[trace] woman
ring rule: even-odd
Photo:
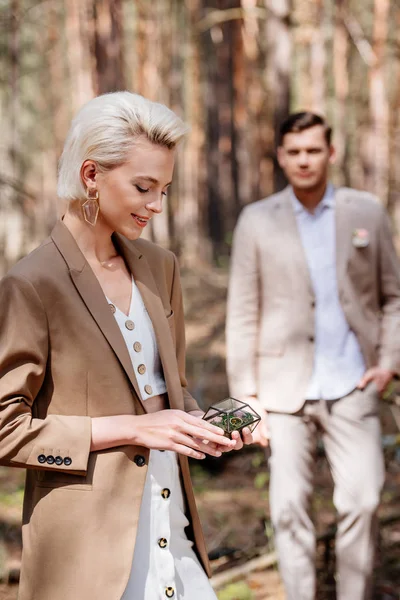
[[[203,570],[208,571],[207,557],[190,481],[187,457],[221,456],[221,451],[243,447],[242,438],[225,439],[220,429],[203,421],[196,402],[185,389],[183,312],[177,261],[173,254],[139,237],[151,218],[159,214],[172,178],[176,145],[185,133],[185,126],[170,109],[125,91],[97,97],[86,105],[73,121],[60,163],[58,193],[69,204],[65,215],[42,245],[10,270],[0,284],[0,457],[4,464],[28,468],[23,518],[23,556],[19,600],[158,600],[162,598],[205,600],[216,598]],[[252,442],[250,431],[243,434],[244,443]]]

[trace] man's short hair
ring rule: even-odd
[[[280,134],[279,145],[283,144],[284,136],[289,133],[297,133],[315,126],[322,126],[324,129],[324,135],[328,146],[331,146],[332,129],[323,117],[310,111],[305,111],[291,114],[280,126]]]

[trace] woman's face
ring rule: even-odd
[[[162,205],[172,178],[174,166],[175,151],[152,143],[145,138],[139,138],[130,152],[127,160],[124,164],[104,173],[96,172],[91,183],[98,192],[100,210],[98,220],[99,225],[104,226],[112,232],[117,232],[132,240],[139,238],[143,230],[154,215],[162,212]]]

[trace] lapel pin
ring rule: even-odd
[[[368,230],[364,229],[354,229],[352,235],[352,242],[354,247],[359,248],[363,248],[368,246],[369,244],[369,234]]]

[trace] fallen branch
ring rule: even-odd
[[[237,566],[218,574],[214,575],[211,579],[211,584],[214,589],[218,589],[227,584],[240,579],[255,571],[257,571],[269,568],[275,565],[277,561],[277,556],[275,552],[271,552],[250,560],[243,565]]]

